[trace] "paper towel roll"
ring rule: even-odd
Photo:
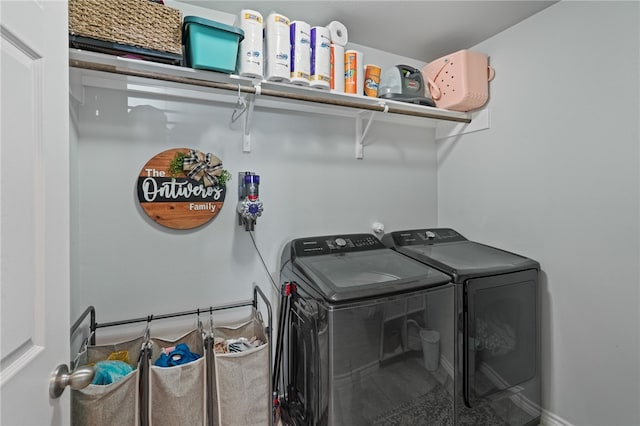
[[[311,27],[311,66],[310,85],[317,88],[326,89],[330,89],[330,61],[331,49],[330,32],[327,27],[317,26]]]
[[[336,44],[332,43],[331,48],[330,71],[330,77],[331,91],[339,93],[344,93],[345,85],[345,76],[344,47]]]
[[[261,14],[253,10],[245,9],[240,11],[239,20],[239,26],[244,32],[244,38],[240,44],[239,51],[239,74],[243,76],[253,77],[262,79],[263,75],[263,61],[264,57],[263,46],[263,18]]]
[[[347,45],[348,39],[348,35],[347,28],[341,22],[337,21],[332,21],[326,26],[330,31],[331,39],[332,43],[339,45],[343,47]]]
[[[363,95],[364,91],[364,60],[362,52],[355,50],[347,50],[344,55],[345,71],[344,69],[345,81],[345,93]]]
[[[265,45],[266,49],[265,56],[265,76],[268,81],[283,81],[288,82],[290,78],[290,60],[289,62],[290,48],[289,20],[286,16],[276,13],[271,13],[265,21]]]
[[[311,54],[310,25],[303,21],[291,21],[290,26],[290,41],[291,45],[290,66],[290,82],[299,85],[309,85],[310,81],[310,62]]]

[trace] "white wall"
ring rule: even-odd
[[[438,147],[438,225],[455,227],[466,237],[525,254],[542,262],[542,345],[543,407],[550,412],[545,420],[550,423],[589,426],[640,424],[640,325],[639,268],[640,252],[639,129],[639,20],[639,2],[585,2],[563,1],[473,48],[489,54],[496,73],[489,104],[491,129],[441,142]]]
[[[438,225],[454,227],[468,237],[530,256],[542,262],[543,340],[543,406],[550,413],[546,420],[581,425],[640,425],[640,326],[638,280],[640,217],[639,165],[638,2],[562,2],[473,48],[488,53],[497,76],[491,84],[491,129],[434,144],[432,131],[373,123],[363,161],[353,159],[353,122],[347,119],[258,111],[252,130],[252,154],[241,153],[239,131],[228,128],[231,109],[198,103],[179,104],[147,99],[128,99],[121,91],[89,90],[78,121],[77,182],[72,183],[74,216],[78,218],[73,250],[72,320],[89,304],[96,305],[99,322],[200,307],[248,298],[253,280],[267,289],[270,285],[249,237],[235,222],[237,171],[254,170],[262,176],[261,194],[266,208],[254,234],[271,274],[276,277],[281,247],[290,238],[328,233],[368,232],[373,221],[383,221],[388,230]],[[190,147],[217,154],[233,174],[223,212],[210,223],[194,231],[172,231],[153,224],[140,210],[134,193],[136,177],[146,161],[159,152],[174,147]],[[127,106],[132,103],[152,105],[158,110],[132,123],[127,116]]]
[[[422,226],[436,221],[436,150],[433,130],[374,122],[367,136],[363,161],[354,159],[354,120],[345,118],[256,110],[252,127],[252,153],[241,152],[241,131],[228,127],[233,108],[198,102],[163,101],[147,97],[129,97],[122,91],[87,87],[79,114],[77,189],[74,202],[77,207],[78,231],[75,245],[73,319],[88,305],[95,305],[100,322],[199,308],[250,298],[252,281],[259,282],[266,292],[270,285],[248,233],[238,226],[235,210],[237,201],[237,175],[239,171],[252,170],[261,175],[260,194],[266,208],[255,229],[256,241],[271,274],[277,279],[281,250],[287,241],[296,237],[342,233],[370,232],[373,221],[381,221],[390,229]],[[159,226],[149,219],[139,207],[135,192],[137,177],[146,162],[160,152],[177,146],[215,153],[233,175],[221,213],[210,223],[192,231],[177,231]],[[128,107],[141,105],[128,114]]]

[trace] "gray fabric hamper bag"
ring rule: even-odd
[[[269,424],[271,414],[269,388],[269,346],[265,334],[263,322],[254,315],[253,319],[236,326],[216,326],[214,332],[216,337],[231,339],[242,337],[249,339],[255,336],[263,342],[261,346],[241,352],[231,353],[214,353],[215,374],[215,383],[217,403],[217,418],[214,424],[224,426],[264,426]]]
[[[110,426],[114,425],[131,426],[137,426],[139,422],[139,384],[140,372],[139,365],[141,348],[144,341],[143,336],[130,341],[114,344],[94,346],[89,346],[79,359],[79,365],[90,364],[104,360],[112,353],[122,351],[128,351],[130,360],[129,364],[135,369],[122,379],[109,385],[97,385],[91,384],[85,388],[71,391],[71,425],[76,426],[86,425],[99,426]]]
[[[149,373],[149,424],[156,426],[189,426],[206,425],[206,359],[204,355],[204,344],[201,330],[196,329],[175,340],[168,340],[152,337],[152,360]],[[191,352],[201,355],[199,359],[181,365],[162,367],[154,365],[160,357],[163,348],[174,346],[180,343],[187,344]]]

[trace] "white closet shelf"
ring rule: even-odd
[[[354,118],[356,122],[356,158],[362,158],[363,142],[372,120],[426,128],[435,128],[439,122],[471,123],[471,114],[377,98],[338,93],[290,84],[271,82],[214,72],[121,57],[76,49],[69,49],[69,60],[72,95],[82,102],[83,94],[80,89],[89,86],[116,89],[187,101],[193,100],[236,105],[241,97],[248,106],[244,118],[244,150],[248,152],[252,112],[254,108],[278,110]]]

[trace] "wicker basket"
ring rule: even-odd
[[[85,37],[158,51],[182,54],[182,38],[181,34],[182,18],[181,11],[146,0],[69,0],[69,34]]]

